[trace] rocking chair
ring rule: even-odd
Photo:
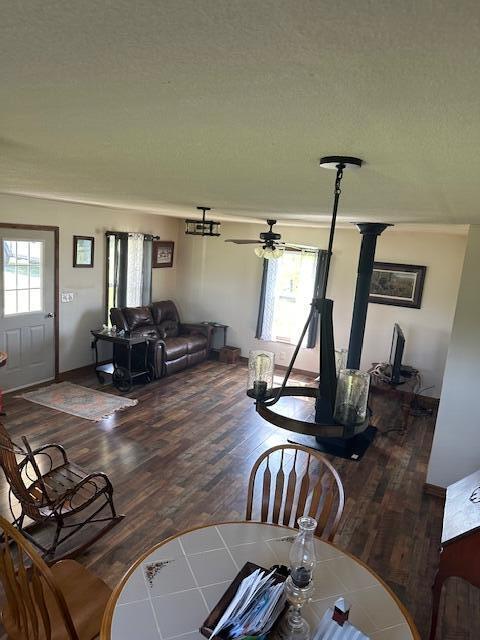
[[[32,451],[26,437],[22,438],[25,449],[15,446],[3,424],[0,422],[0,463],[10,488],[9,495],[9,505],[14,524],[23,535],[41,550],[43,558],[49,562],[56,560],[55,555],[58,547],[66,542],[72,536],[89,524],[107,523],[87,539],[61,557],[71,557],[82,552],[123,519],[124,515],[117,515],[113,501],[113,488],[106,474],[99,472],[89,474],[73,463],[69,461],[64,448],[58,444],[46,444]],[[30,532],[36,527],[50,524],[55,526],[53,539],[50,545],[41,544]],[[107,507],[110,513],[102,517],[101,512]],[[31,519],[26,525],[25,518]]]

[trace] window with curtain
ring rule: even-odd
[[[276,260],[264,260],[260,301],[256,337],[262,340],[284,342],[296,345],[309,312],[312,297],[320,295],[327,251],[296,251],[286,250],[283,256]],[[316,343],[318,320],[318,316],[314,315],[304,344],[305,348],[313,348]]]
[[[107,275],[106,312],[107,323],[109,321],[109,310],[113,307],[138,306],[150,304],[151,300],[152,266],[152,246],[153,236],[137,233],[106,232],[106,271]]]

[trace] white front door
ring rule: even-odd
[[[0,350],[8,353],[8,364],[0,369],[0,388],[4,391],[12,390],[53,379],[55,375],[54,298],[54,233],[50,231],[0,228]]]

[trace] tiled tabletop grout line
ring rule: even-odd
[[[186,637],[190,635],[195,632],[187,632],[185,633],[184,633],[168,637],[167,640],[178,640],[178,639]]]
[[[205,597],[196,577],[196,576],[192,568],[187,555],[186,555],[184,547],[182,543],[181,536],[177,538],[180,545],[181,549],[184,554],[188,567],[193,577],[196,586],[198,590],[205,605],[207,612],[210,612],[209,607]]]
[[[214,526],[225,547],[233,563],[237,570],[238,572],[240,569],[232,554],[230,549],[218,528],[218,526]]]
[[[201,555],[206,553],[210,553],[214,551],[217,551],[224,550],[224,547],[220,547],[212,549],[208,549],[206,550],[189,553],[187,554],[183,549],[183,545],[182,547],[183,553],[185,557],[189,557]]]
[[[163,637],[161,633],[157,618],[153,604],[153,602],[151,598],[149,598],[149,603],[152,611],[153,617],[155,624],[160,640],[163,640]]]
[[[147,592],[148,596],[148,600],[151,608],[154,621],[160,640],[163,640],[163,636],[162,636],[156,615],[151,595],[151,588],[148,582],[146,577],[144,565],[141,563],[140,567],[142,575]]]
[[[203,585],[201,586],[197,585],[189,588],[162,594],[153,595],[151,600],[159,599],[174,595],[185,593],[189,591],[193,591],[200,590],[221,584],[225,584],[226,583],[230,584],[232,580],[222,580],[224,581]]]
[[[123,607],[127,605],[134,604],[136,604],[140,602],[144,602],[150,599],[149,598],[147,595],[147,597],[141,599],[131,600],[127,601],[129,602],[118,602],[116,606],[117,607]]]

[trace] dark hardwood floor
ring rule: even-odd
[[[136,558],[153,544],[170,535],[192,526],[209,522],[244,518],[248,474],[255,460],[266,448],[286,441],[288,433],[266,423],[256,414],[252,402],[245,394],[246,366],[208,362],[169,378],[136,388],[128,395],[139,400],[139,404],[97,424],[8,395],[5,399],[7,415],[3,420],[15,441],[26,434],[34,445],[57,441],[65,446],[71,459],[90,470],[101,470],[108,473],[114,485],[117,508],[128,516],[79,559],[113,586]],[[368,563],[395,591],[411,612],[423,638],[427,637],[430,614],[430,589],[437,564],[442,518],[442,501],[422,492],[434,427],[434,417],[412,418],[407,433],[379,434],[360,462],[332,459],[343,481],[347,500],[336,543]],[[459,581],[452,580],[445,591],[437,637],[443,640],[477,640],[480,636],[480,592]],[[398,404],[379,395],[373,402],[379,428],[386,430],[402,422]],[[87,386],[102,388],[89,370],[66,376],[73,382]],[[6,514],[6,489],[3,477],[0,486],[0,509]],[[289,408],[299,414],[309,409],[302,400]],[[294,380],[309,381],[306,377],[295,375]],[[102,390],[117,393],[110,385]]]

